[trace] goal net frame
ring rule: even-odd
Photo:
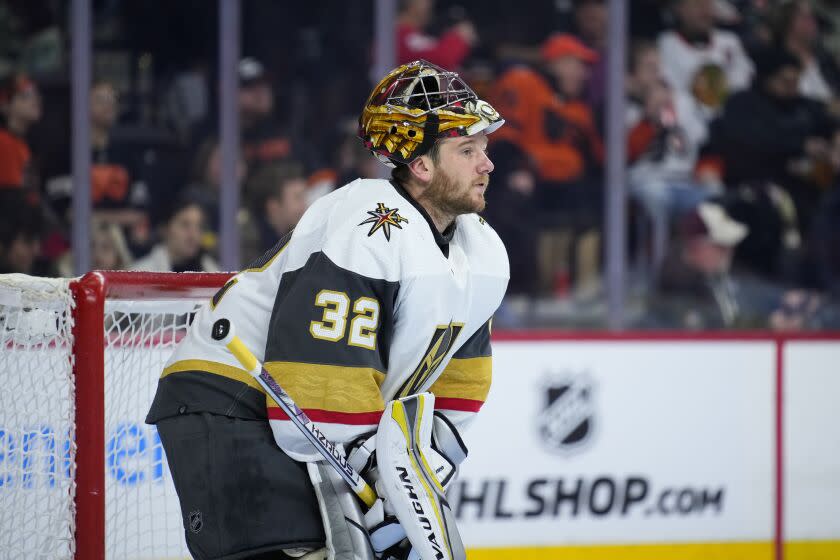
[[[93,271],[71,282],[69,286],[76,304],[73,310],[74,324],[72,329],[74,362],[72,371],[76,386],[75,397],[76,482],[75,558],[88,560],[105,560],[106,451],[105,422],[105,304],[107,300],[148,301],[184,298],[195,299],[209,299],[231,277],[233,273],[160,273],[121,271]],[[84,375],[80,374],[80,364],[84,364]]]

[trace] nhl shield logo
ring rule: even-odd
[[[566,374],[549,377],[544,383],[542,389],[542,400],[543,408],[538,415],[537,422],[540,441],[547,450],[561,453],[576,450],[588,441],[593,431],[595,410],[593,399],[594,385],[590,376],[584,373],[582,374]]]
[[[189,525],[190,531],[194,533],[198,533],[202,530],[203,526],[202,512],[198,510],[189,513]]]

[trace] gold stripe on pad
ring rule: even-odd
[[[426,496],[431,504],[434,504],[432,508],[440,528],[446,532],[444,535],[447,558],[452,558],[451,546],[449,542],[447,529],[443,521],[438,500],[438,496],[428,484],[419,464],[416,460],[414,454],[414,450],[417,444],[408,425],[408,420],[404,404],[399,400],[393,402],[392,409],[392,418],[397,422],[401,429],[407,446],[406,455],[409,460],[411,468],[415,472],[418,481],[425,491]],[[418,413],[414,420],[419,429],[419,417],[422,416],[422,408],[424,399],[422,395],[418,401]],[[440,484],[436,482],[439,488]]]
[[[840,540],[828,540],[824,541],[789,541],[784,544],[784,560],[837,560],[840,556]]]
[[[207,372],[241,382],[259,391],[264,393],[263,389],[255,379],[243,369],[228,365],[216,362],[203,360],[189,359],[191,360],[181,360],[164,369],[161,378],[176,373],[188,371],[198,371]]]
[[[536,560],[572,559],[577,560],[774,560],[774,543],[770,541],[760,542],[683,543],[653,544],[603,545],[506,548],[472,548],[467,551],[468,560],[499,560],[503,559]]]
[[[357,413],[383,410],[385,405],[380,389],[385,377],[383,373],[373,368],[315,364],[291,362],[266,362],[264,367],[302,409],[316,409],[334,412]],[[268,406],[275,407],[276,403],[269,399]]]
[[[478,357],[477,358],[451,359],[443,372],[429,390],[439,397],[449,397],[481,401],[485,401],[490,388],[492,376],[492,357]]]

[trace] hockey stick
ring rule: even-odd
[[[212,326],[212,339],[218,344],[225,345],[243,367],[263,388],[287,415],[292,422],[312,444],[315,448],[338,473],[368,507],[373,506],[377,498],[376,493],[348,462],[342,450],[329,440],[298,406],[245,345],[236,335],[233,325],[228,319],[219,319]]]

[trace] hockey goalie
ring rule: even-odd
[[[393,69],[372,91],[359,118],[359,136],[376,158],[393,168],[391,179],[357,179],[313,203],[294,230],[265,255],[234,276],[200,311],[163,371],[147,421],[157,425],[178,494],[187,544],[196,560],[308,558],[364,559],[381,558],[464,559],[464,548],[445,494],[467,452],[461,435],[486,398],[491,382],[490,319],[502,300],[509,277],[508,257],[498,235],[480,216],[493,165],[486,153],[488,136],[505,122],[490,104],[478,98],[458,75],[421,60]],[[365,506],[286,414],[227,349],[211,340],[212,325],[223,317],[235,323],[240,340],[329,440],[346,451],[348,462],[377,490],[372,507]]]

